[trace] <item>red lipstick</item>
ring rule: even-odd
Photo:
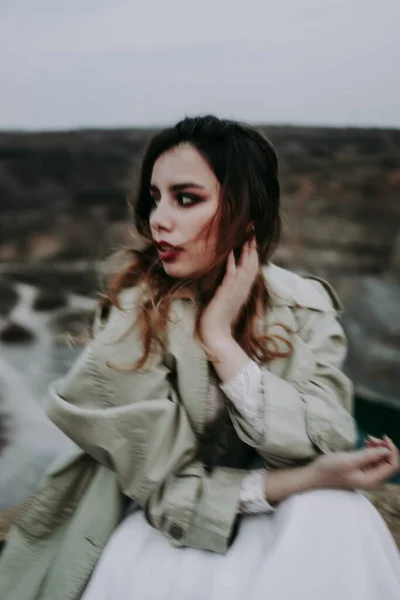
[[[162,262],[167,262],[175,260],[181,251],[181,249],[172,245],[162,239],[161,241],[156,242],[156,247],[160,258]]]

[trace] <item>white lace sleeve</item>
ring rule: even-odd
[[[247,366],[240,371],[231,379],[220,386],[223,392],[246,421],[260,434],[264,434],[264,426],[265,396],[262,386],[262,377],[261,370],[255,361],[250,361]]]
[[[264,434],[264,413],[265,399],[262,387],[262,375],[259,366],[253,361],[249,361],[248,365],[244,368],[233,378],[220,386],[223,392],[243,418],[259,432]],[[265,481],[267,473],[266,469],[256,469],[248,473],[243,480],[240,493],[239,513],[263,513],[273,511],[273,507],[269,504],[265,497]]]
[[[244,514],[266,513],[274,510],[265,497],[265,484],[267,473],[266,469],[257,469],[249,472],[243,479],[240,492],[239,513]]]

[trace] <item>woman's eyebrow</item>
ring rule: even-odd
[[[184,189],[189,188],[202,189],[206,189],[202,185],[191,182],[184,182],[182,183],[174,184],[170,186],[171,191],[181,191]]]
[[[183,182],[181,183],[171,184],[169,187],[170,191],[177,192],[177,191],[181,191],[188,188],[202,189],[204,191],[205,187],[199,184],[197,184],[193,182]],[[159,191],[157,186],[155,184],[151,184],[149,188],[151,192],[158,191]]]

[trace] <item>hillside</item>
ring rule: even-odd
[[[288,266],[316,271],[322,274],[367,273],[380,274],[395,267],[396,243],[400,220],[400,130],[265,127],[266,132],[276,146],[280,157],[283,200],[286,227],[283,244],[277,256],[277,261]],[[125,192],[131,177],[132,167],[152,132],[145,130],[112,130],[82,131],[46,133],[0,133],[0,263],[29,263],[102,259],[126,237],[128,215]]]

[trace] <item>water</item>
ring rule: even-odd
[[[48,386],[52,381],[65,374],[73,363],[81,350],[79,346],[71,347],[59,344],[51,330],[50,323],[56,311],[38,312],[32,310],[32,303],[37,293],[36,287],[25,284],[15,284],[20,300],[9,315],[10,320],[27,328],[35,335],[33,343],[18,345],[0,343],[0,355],[15,369],[22,372],[32,394],[39,402],[45,397]],[[68,300],[68,309],[94,310],[95,300],[71,294]]]
[[[33,394],[29,382],[25,377],[23,372],[14,368],[0,354],[0,416],[6,427],[6,446],[0,457],[0,510],[7,508],[23,501],[39,486],[45,471],[53,460],[64,453],[69,453],[74,447],[73,443],[47,418],[39,403]]]
[[[67,372],[81,351],[79,347],[72,348],[56,344],[49,324],[54,313],[39,313],[32,311],[31,307],[36,291],[34,287],[18,283],[19,302],[10,315],[12,321],[25,326],[36,336],[31,344],[16,345],[0,343],[0,416],[7,426],[7,444],[0,458],[0,511],[24,500],[38,487],[46,470],[54,459],[73,450],[74,445],[46,416],[43,410],[49,384]],[[88,308],[87,299],[73,298],[69,305],[73,308]]]
[[[35,347],[32,345],[27,349],[23,347],[5,348],[0,342],[0,356],[4,358],[10,366],[22,374],[33,396],[37,402],[42,403],[46,397],[48,388],[50,383],[66,374],[74,362],[81,351],[81,347],[72,349],[67,347],[54,344],[50,344],[45,348],[38,343]]]

